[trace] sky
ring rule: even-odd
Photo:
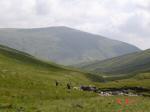
[[[101,35],[109,38],[126,42],[134,45],[142,49],[146,49],[150,48],[150,0],[0,0],[0,28],[34,28],[39,27],[62,26],[66,26],[93,33]]]

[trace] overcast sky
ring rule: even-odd
[[[59,26],[67,26],[89,32],[98,34],[114,39],[119,40],[133,44],[141,48],[141,49],[145,49],[150,48],[150,0],[0,0],[0,27],[3,28],[9,27],[26,28],[38,27]]]

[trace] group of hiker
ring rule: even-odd
[[[70,84],[72,83],[70,82],[66,84],[66,88],[70,90],[71,89],[77,90],[90,91],[91,91],[95,92],[99,89],[95,87],[90,85],[91,86],[85,86],[81,85],[80,87],[74,87]],[[55,86],[58,86],[62,84],[57,80],[55,80]]]
[[[67,89],[71,89],[71,83],[67,83],[66,85]],[[58,86],[60,85],[59,81],[55,80],[55,85]]]

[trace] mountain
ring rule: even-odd
[[[117,57],[102,61],[97,61],[86,64],[83,64],[77,67],[84,69],[85,70],[86,70],[96,73],[104,73],[116,75],[121,74],[125,74],[141,72],[150,71],[150,49],[147,50],[138,52],[125,55]]]
[[[92,61],[95,60],[102,60],[134,52],[138,51],[140,50],[136,47],[132,45],[119,41],[109,39],[102,36],[96,35],[66,27],[50,27],[46,28],[42,28],[24,29],[6,28],[0,29],[0,44],[5,45],[18,50],[21,51],[28,53],[38,58],[40,58],[46,60],[50,60],[56,62],[60,64],[69,65]]]

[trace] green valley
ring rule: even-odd
[[[123,96],[116,96],[104,97],[100,96],[96,93],[77,90],[72,90],[74,89],[69,90],[65,87],[67,83],[71,83],[72,86],[77,87],[81,85],[94,85],[100,88],[106,88],[111,87],[112,83],[114,88],[120,87],[120,84],[126,84],[126,80],[118,82],[100,83],[101,77],[99,76],[95,79],[92,77],[97,77],[91,74],[82,72],[78,70],[75,70],[68,68],[49,62],[49,63],[41,61],[27,54],[4,46],[0,46],[0,112],[80,112],[100,112],[117,111],[121,109],[130,111],[131,112],[135,112],[139,111],[149,112],[150,108],[149,109],[150,102],[149,98],[146,98],[142,96],[135,97]],[[129,99],[135,103],[129,105],[123,108],[115,102],[118,98],[122,100]],[[55,80],[59,81],[60,85],[56,87]],[[149,85],[149,79],[145,84],[145,85]],[[146,73],[143,77],[147,77]],[[144,78],[142,77],[136,77],[139,78]],[[147,108],[147,110],[143,109]],[[129,85],[130,87],[130,82]]]

